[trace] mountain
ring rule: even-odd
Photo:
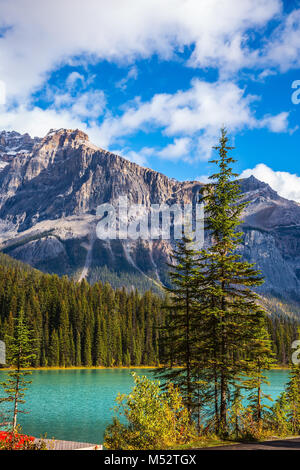
[[[33,138],[32,139],[28,133],[22,135],[17,132],[13,131],[2,131],[0,134],[0,156],[2,164],[2,167],[4,167],[3,163],[10,162],[16,154],[26,154],[31,152],[34,145],[40,141],[41,139],[37,137]]]
[[[120,195],[127,195],[128,203],[143,204],[147,209],[152,204],[179,204],[197,201],[201,183],[197,181],[180,182],[147,168],[142,167],[123,158],[93,145],[86,134],[79,130],[52,130],[42,139],[5,131],[0,134],[0,158],[1,162],[0,181],[0,239],[2,251],[45,272],[64,274],[80,279],[109,281],[115,286],[134,285],[142,289],[151,286],[158,290],[161,284],[168,282],[165,264],[169,259],[172,241],[164,240],[118,240],[102,241],[95,236],[95,229],[99,218],[96,214],[97,207],[105,202],[116,205]],[[251,177],[240,181],[244,200],[251,201],[244,214],[244,222],[242,226],[245,236],[240,252],[244,258],[257,263],[267,278],[261,291],[268,296],[295,302],[294,312],[297,313],[300,288],[300,205],[281,197],[266,184]]]

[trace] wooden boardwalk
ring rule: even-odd
[[[103,450],[103,449],[102,445],[98,444],[76,442],[74,441],[69,441],[50,439],[35,439],[36,444],[37,443],[44,442],[46,445],[48,450],[99,450]]]

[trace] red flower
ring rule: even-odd
[[[2,431],[1,433],[0,431],[0,446],[2,442],[2,446],[3,445],[14,450],[20,450],[27,447],[28,445],[34,441],[34,437],[16,433],[14,434],[11,432],[6,432]]]

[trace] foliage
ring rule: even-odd
[[[283,392],[277,399],[272,407],[267,414],[265,421],[268,428],[273,430],[276,435],[286,435],[290,433],[290,425],[288,417],[289,410],[290,406],[286,392]]]
[[[270,407],[267,405],[263,404],[263,400],[273,401],[269,395],[263,393],[262,388],[263,384],[269,385],[265,372],[270,369],[274,362],[271,342],[266,323],[265,318],[261,317],[257,319],[256,327],[253,330],[253,336],[249,343],[251,348],[247,351],[248,357],[247,377],[243,381],[243,386],[251,391],[248,397],[249,405],[249,409],[252,413],[253,419],[258,422],[258,427],[262,426],[264,411]]]
[[[214,382],[214,393],[216,433],[228,433],[227,412],[230,401],[230,390],[240,379],[241,374],[254,374],[252,384],[248,381],[246,386],[256,388],[262,379],[258,359],[265,365],[271,352],[264,321],[265,312],[258,302],[259,297],[252,289],[264,283],[261,274],[251,263],[242,260],[237,251],[243,235],[238,229],[242,221],[241,216],[247,204],[240,201],[240,187],[234,179],[237,175],[233,171],[231,166],[236,161],[227,154],[233,149],[228,144],[226,130],[222,129],[219,145],[215,147],[219,155],[211,162],[217,165],[217,172],[210,176],[212,182],[205,186],[202,192],[206,215],[206,229],[210,234],[211,243],[207,249],[203,249],[201,255],[207,266],[202,270],[199,285],[201,295],[206,297],[206,306],[199,309],[199,323],[203,339],[199,346],[199,353],[211,375],[211,382]],[[207,283],[203,285],[203,276]]]
[[[162,354],[160,358],[164,366],[157,371],[157,375],[163,377],[165,384],[170,381],[180,388],[180,392],[186,406],[190,415],[198,408],[199,403],[198,394],[200,383],[194,369],[197,341],[199,330],[197,322],[197,310],[199,305],[198,292],[195,279],[196,274],[199,267],[197,258],[198,253],[195,250],[190,238],[184,237],[177,244],[172,253],[172,259],[173,263],[169,264],[172,287],[164,289],[168,292],[168,302],[165,302],[164,307],[167,312],[165,321],[161,336]],[[174,364],[181,367],[174,368]]]
[[[286,386],[285,390],[278,398],[268,414],[267,418],[269,427],[273,429],[278,434],[287,434],[300,435],[300,365],[297,364],[292,367],[290,374],[290,379]]]
[[[35,358],[34,349],[34,338],[32,338],[32,333],[29,329],[26,321],[23,308],[21,306],[17,319],[15,329],[15,337],[6,336],[9,366],[13,369],[8,372],[9,378],[6,382],[1,383],[7,396],[0,399],[0,403],[12,403],[12,411],[11,409],[12,420],[11,426],[13,434],[16,432],[17,424],[17,417],[18,413],[24,413],[24,410],[20,410],[20,405],[25,404],[24,396],[28,385],[31,381],[26,380],[27,375],[32,375],[30,371],[24,369],[28,368],[31,362]]]
[[[47,450],[45,443],[43,441],[36,443],[34,437],[25,435],[18,432],[14,433],[12,432],[8,432],[0,431],[0,450]]]
[[[120,416],[124,416],[128,424],[124,424],[115,416],[113,424],[108,427],[105,433],[104,442],[105,448],[110,449],[136,450],[147,449],[164,449],[173,444],[182,444],[188,442],[195,436],[195,431],[194,426],[190,424],[188,411],[184,406],[183,402],[178,390],[173,384],[169,384],[167,390],[161,391],[159,381],[152,381],[144,377],[140,377],[133,373],[135,385],[132,391],[129,395],[119,395],[117,399],[118,406],[116,410]]]
[[[142,295],[132,289],[129,293],[124,288],[113,290],[109,284],[96,283],[92,286],[85,282],[77,284],[64,277],[43,274],[0,253],[0,339],[4,340],[5,335],[14,336],[18,309],[22,304],[27,323],[35,338],[36,356],[31,362],[30,367],[83,366],[91,365],[108,367],[119,366],[156,365],[163,362],[165,357],[163,340],[165,331],[159,328],[166,322],[167,310],[161,307],[167,302],[149,290]],[[273,341],[273,348],[278,361],[287,364],[289,356],[290,345],[294,338],[297,324],[295,320],[291,320],[280,317],[270,318],[268,320],[268,328]]]
[[[75,366],[105,366],[156,365],[159,361],[158,327],[163,320],[164,314],[161,309],[162,298],[149,291],[141,295],[136,290],[128,292],[124,289],[113,290],[110,285],[98,283],[92,286],[84,281],[76,284],[65,277],[61,278],[55,275],[45,275],[33,270],[28,272],[20,267],[0,266],[0,338],[4,339],[5,335],[14,336],[16,332],[16,313],[22,304],[27,321],[36,341],[36,355],[29,366],[36,367],[58,366],[62,367]]]
[[[300,365],[294,365],[290,373],[290,379],[286,387],[286,394],[288,402],[288,407],[287,418],[290,425],[291,430],[293,434],[300,434]]]
[[[168,291],[170,295],[169,313],[163,329],[169,345],[164,351],[168,353],[164,366],[160,373],[177,383],[190,413],[194,406],[198,406],[198,416],[207,408],[212,410],[212,421],[217,435],[227,435],[229,431],[227,420],[232,388],[237,387],[243,375],[248,376],[244,381],[244,387],[257,391],[250,396],[252,409],[257,421],[261,422],[263,409],[261,387],[265,380],[262,370],[270,366],[272,362],[271,344],[265,321],[266,313],[259,303],[259,297],[252,289],[263,284],[263,278],[253,264],[242,260],[237,248],[242,241],[243,233],[238,231],[241,222],[241,216],[247,204],[240,201],[240,190],[231,167],[235,160],[227,154],[233,149],[228,144],[226,130],[222,129],[219,145],[215,148],[219,155],[211,162],[217,165],[217,173],[210,175],[211,183],[203,186],[201,202],[205,202],[205,227],[210,241],[199,253],[193,250],[187,239],[183,239],[174,250],[173,256],[175,261],[170,274],[173,285]],[[179,372],[173,366],[181,366]]]

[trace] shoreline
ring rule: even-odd
[[[62,367],[58,366],[48,367],[37,367],[23,368],[20,370],[37,371],[41,371],[62,370],[117,370],[122,369],[126,370],[139,369],[143,369],[147,370],[156,369],[162,367],[162,365],[154,366],[149,366],[141,365],[139,366],[114,366],[110,367],[98,366],[76,366]],[[291,367],[287,366],[274,366],[268,370],[291,370]],[[0,368],[0,371],[10,371],[14,369],[7,367]],[[178,366],[173,368],[179,368]]]
[[[156,369],[160,367],[161,366],[147,366],[141,365],[143,366],[116,366],[112,367],[96,366],[77,366],[61,367],[57,366],[49,367],[37,367],[21,368],[21,370],[35,371],[42,370],[46,370],[44,371],[51,370],[115,370],[122,369],[126,370],[139,369]],[[3,367],[5,368],[0,368],[0,371],[7,371],[14,370],[14,369],[7,367]]]

